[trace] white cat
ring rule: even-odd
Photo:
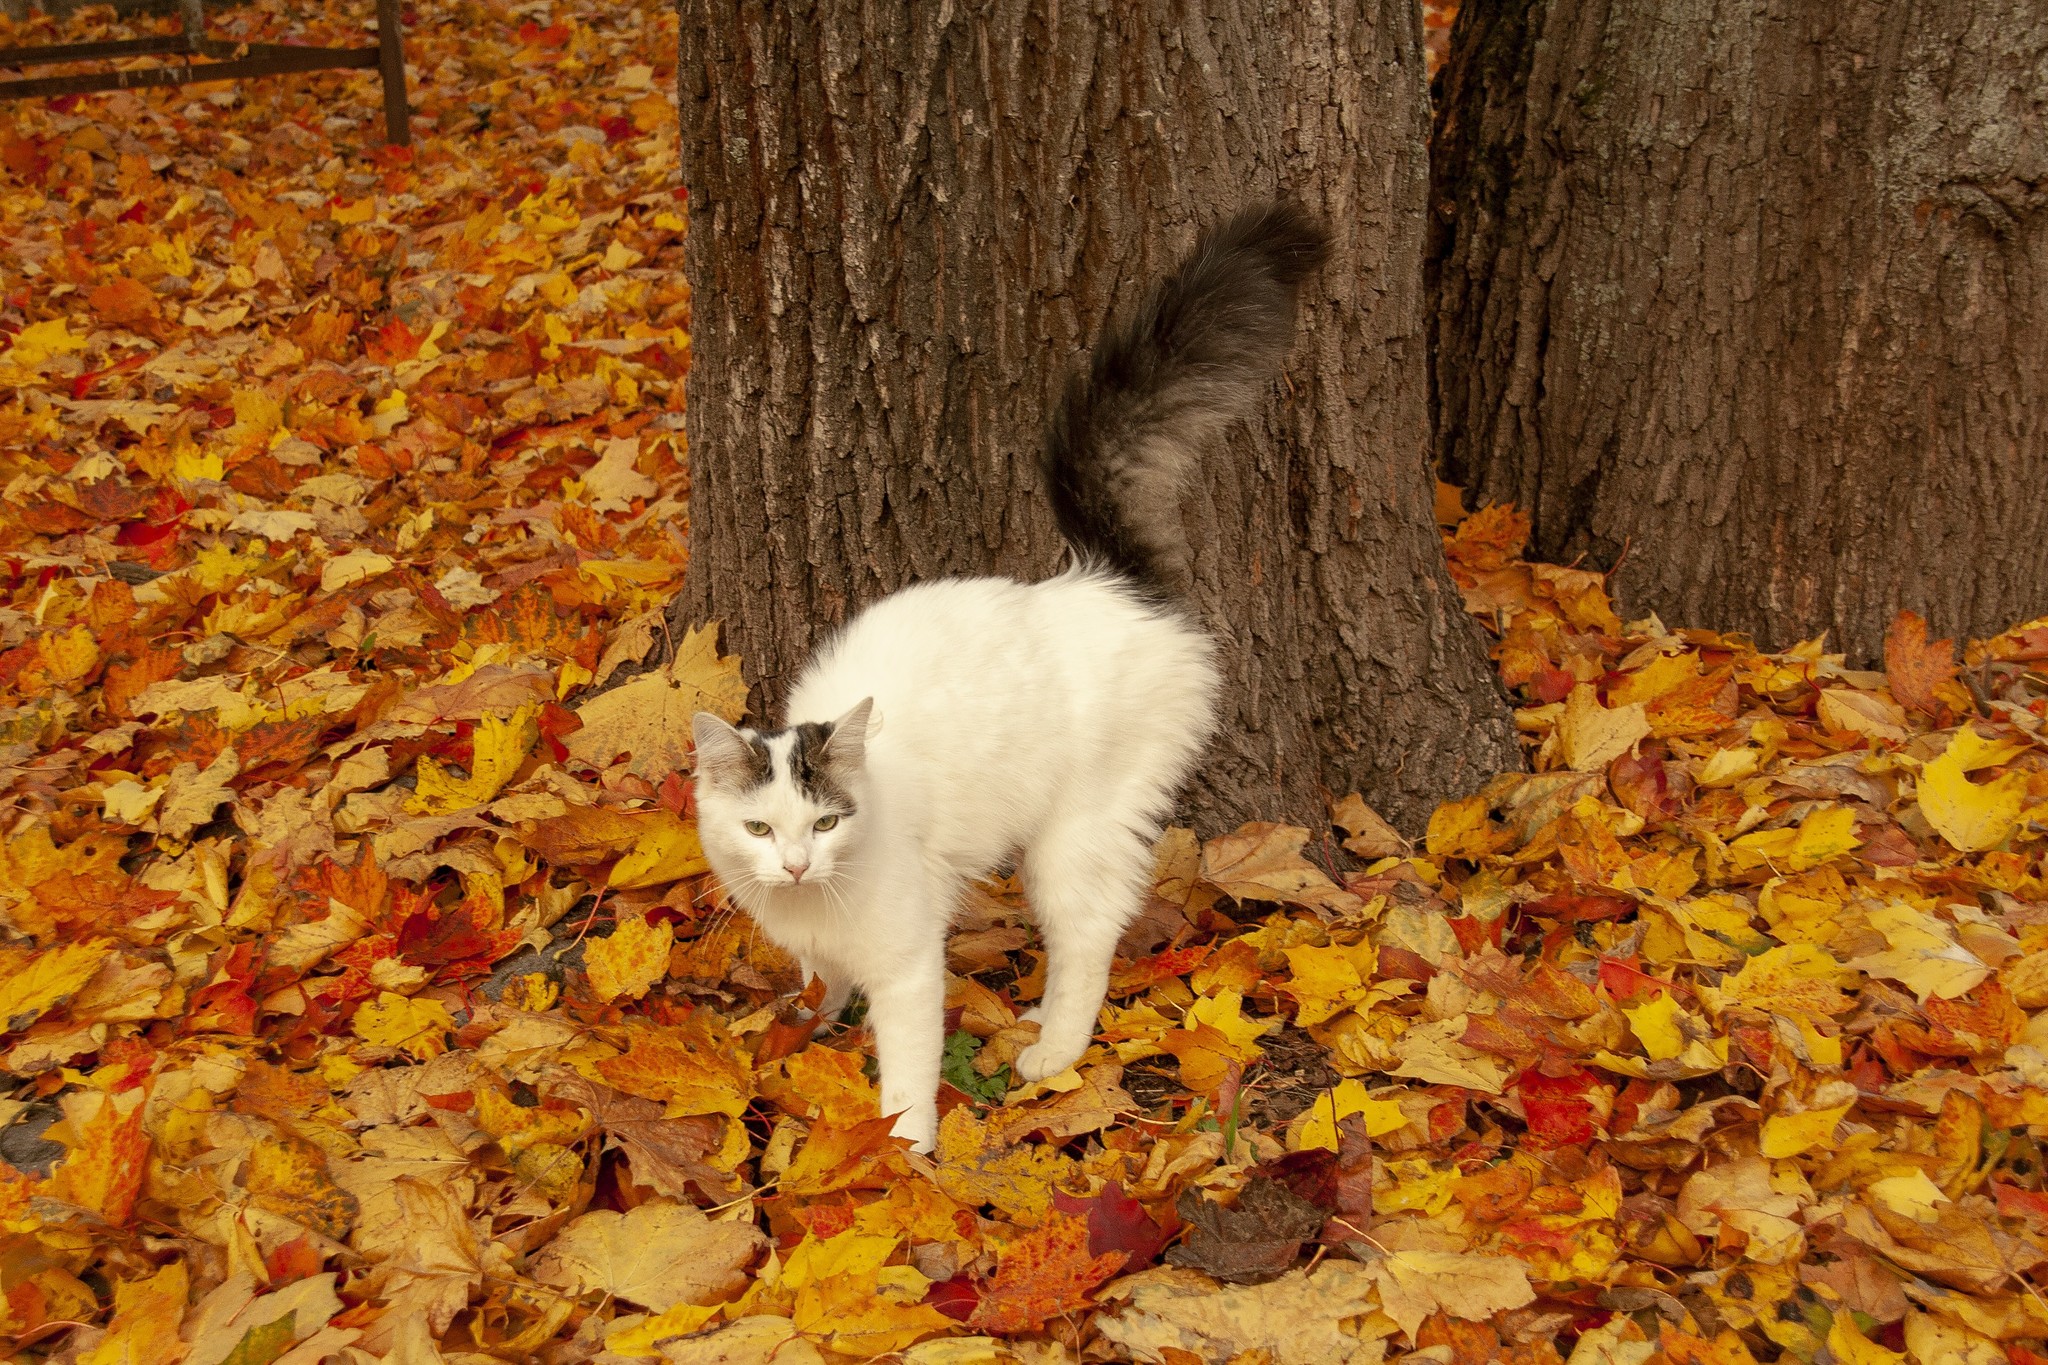
[[[1210,639],[1174,601],[1188,555],[1176,500],[1200,451],[1263,400],[1292,338],[1295,290],[1326,252],[1322,230],[1289,205],[1253,208],[1210,232],[1128,323],[1105,334],[1088,373],[1074,376],[1049,432],[1044,460],[1055,516],[1077,562],[1043,583],[977,578],[918,584],[874,604],[813,657],[792,693],[783,730],[736,729],[708,713],[694,717],[701,844],[723,885],[767,934],[826,982],[828,1014],[863,990],[879,1056],[882,1109],[919,1151],[931,1149],[943,1043],[946,934],[966,886],[1015,856],[1049,958],[1038,1040],[1017,1058],[1015,1074],[1036,1081],[1070,1067],[1090,1045],[1119,935],[1142,908],[1152,869],[1151,847],[1212,730],[1219,679]]]

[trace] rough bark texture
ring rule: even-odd
[[[1266,413],[1207,466],[1183,510],[1195,550],[1196,606],[1226,641],[1226,727],[1188,801],[1209,828],[1252,817],[1322,819],[1324,795],[1361,788],[1390,816],[1415,826],[1434,802],[1520,760],[1505,708],[1443,568],[1430,515],[1421,281],[1426,115],[1419,14],[1412,0],[1377,0],[1362,6],[1219,0],[1198,9],[1154,0],[1118,3],[681,0],[680,92],[694,310],[689,429],[694,474],[689,582],[671,612],[677,622],[719,619],[770,710],[812,646],[860,605],[921,578],[962,573],[1049,574],[1061,556],[1035,468],[1040,428],[1062,377],[1106,318],[1189,247],[1199,227],[1256,197],[1291,195],[1334,227],[1335,257],[1304,299],[1303,337]]]
[[[1430,253],[1438,452],[1448,476],[1532,512],[1539,557],[1622,565],[1615,584],[1627,610],[1659,612],[1669,624],[1739,629],[1781,646],[1827,628],[1835,645],[1869,660],[1898,608],[1919,610],[1942,632],[1990,633],[2048,606],[2048,9],[2037,0],[1855,0],[1816,5],[1799,0],[1471,0],[1461,11],[1438,97]]]

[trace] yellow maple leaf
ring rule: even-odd
[[[1285,988],[1298,1002],[1296,1025],[1306,1028],[1325,1021],[1366,1001],[1373,991],[1371,979],[1377,964],[1377,947],[1370,940],[1347,946],[1285,948],[1291,978]]]
[[[424,754],[419,759],[415,794],[404,803],[408,814],[450,814],[472,808],[492,799],[510,781],[538,739],[537,703],[529,702],[519,707],[510,717],[484,716],[474,732],[473,753],[468,778],[456,778]]]
[[[835,1275],[798,1289],[790,1318],[799,1331],[836,1354],[861,1359],[891,1355],[930,1335],[958,1330],[958,1322],[921,1301],[932,1282],[910,1266],[882,1266],[870,1272]]]
[[[188,441],[180,441],[174,452],[172,471],[176,478],[183,481],[209,480],[218,481],[225,478],[225,458],[218,450],[206,451]]]
[[[1909,1309],[1905,1321],[1904,1335],[1909,1357],[1917,1362],[1941,1361],[1945,1365],[2005,1365],[2010,1358],[1997,1342],[1967,1327]]]
[[[82,351],[87,341],[86,334],[70,334],[66,321],[58,318],[26,326],[15,334],[8,348],[0,354],[0,366],[38,367],[58,354]]]
[[[439,1055],[447,1050],[446,1034],[454,1029],[455,1023],[447,1008],[438,1001],[428,998],[410,998],[387,991],[359,1007],[351,1025],[356,1035],[371,1044],[399,1048],[422,1060]]]
[[[1669,994],[1661,992],[1640,1006],[1626,1007],[1622,1011],[1629,1019],[1630,1027],[1643,1047],[1645,1055],[1654,1060],[1676,1059],[1684,1050],[1689,1037],[1681,1025],[1687,1014]]]
[[[1889,950],[1856,958],[1847,965],[1875,976],[1900,981],[1915,992],[1922,1004],[1931,997],[1951,999],[1969,992],[1991,974],[1989,966],[1960,944],[1948,922],[1900,902],[1872,909],[1867,916],[1870,926],[1885,936]]]
[[[1855,836],[1855,813],[1847,806],[1829,806],[1811,812],[1801,823],[1789,860],[1790,866],[1796,871],[1810,870],[1858,847],[1862,841]]]
[[[477,1087],[475,1110],[478,1126],[496,1140],[509,1154],[540,1143],[566,1144],[576,1141],[589,1125],[578,1111],[518,1105],[495,1087]]]
[[[1828,1142],[1842,1119],[1854,1104],[1853,1099],[1848,1102],[1793,1114],[1773,1114],[1764,1122],[1759,1149],[1764,1156],[1775,1159],[1796,1156]]]
[[[1277,1026],[1277,1022],[1248,1019],[1242,1013],[1242,997],[1238,991],[1225,989],[1214,996],[1197,999],[1185,1015],[1182,1028],[1168,1032],[1158,1040],[1158,1048],[1179,1058],[1182,1083],[1193,1092],[1213,1091],[1228,1075],[1231,1063],[1246,1063],[1262,1055],[1256,1039]]]
[[[722,1113],[735,1117],[743,1114],[753,1094],[753,1071],[731,1034],[712,1010],[699,1008],[675,1025],[628,1024],[629,1051],[595,1062],[596,1077],[628,1093],[666,1102],[670,1116]]]
[[[1761,763],[1762,751],[1750,744],[1735,747],[1716,749],[1695,770],[1695,781],[1701,787],[1727,786],[1755,775]]]
[[[241,1179],[254,1204],[291,1219],[330,1238],[345,1238],[359,1213],[357,1200],[333,1181],[324,1152],[312,1144],[294,1139],[265,1138],[257,1142],[249,1153]]]
[[[1643,703],[1635,702],[1612,708],[1602,706],[1592,686],[1583,683],[1573,687],[1557,726],[1557,739],[1567,767],[1580,772],[1598,771],[1649,735],[1651,729]]]
[[[1505,1310],[1521,1307],[1536,1298],[1525,1263],[1513,1257],[1440,1251],[1402,1250],[1382,1258],[1369,1267],[1379,1281],[1383,1311],[1412,1338],[1423,1319],[1440,1310],[1454,1318],[1483,1322]]]
[[[722,1305],[700,1305],[680,1303],[657,1315],[615,1324],[605,1337],[605,1350],[611,1354],[639,1358],[654,1358],[662,1355],[657,1343],[668,1339],[695,1333],[720,1312]]]
[[[1432,814],[1425,835],[1425,847],[1432,856],[1477,859],[1502,850],[1513,843],[1514,833],[1490,818],[1488,799],[1482,794],[1443,803]]]
[[[15,1033],[27,1027],[34,1019],[68,999],[98,972],[113,945],[109,940],[92,939],[57,947],[29,957],[0,980],[0,1027]],[[6,959],[0,959],[0,969],[4,969]]]
[[[866,1077],[862,1055],[815,1044],[783,1060],[792,1099],[833,1124],[846,1127],[880,1116],[879,1097],[875,1084]]]
[[[117,1282],[114,1287],[114,1314],[105,1337],[80,1358],[80,1365],[166,1365],[183,1357],[186,1348],[177,1331],[185,1314],[189,1283],[185,1261],[175,1260],[146,1279]]]
[[[1337,1152],[1341,1149],[1338,1125],[1342,1117],[1362,1115],[1366,1135],[1374,1138],[1408,1125],[1408,1118],[1395,1100],[1374,1098],[1363,1083],[1355,1079],[1346,1079],[1317,1098],[1298,1127],[1291,1132],[1289,1145],[1292,1150],[1322,1149]]]
[[[1992,849],[2011,837],[2019,823],[2026,794],[2026,779],[2018,773],[2006,773],[1986,785],[1970,782],[1968,773],[2011,759],[2022,747],[2018,743],[1987,740],[1967,725],[1957,731],[1942,755],[1923,765],[1916,798],[1921,812],[1937,832],[1959,851],[1976,852]]]
[[[1901,1216],[1924,1222],[1932,1222],[1938,1215],[1938,1206],[1950,1202],[1948,1195],[1928,1177],[1924,1170],[1915,1170],[1908,1174],[1884,1178],[1873,1182],[1862,1191],[1871,1202]]]
[[[1723,979],[1718,987],[1701,987],[1702,996],[1753,1006],[1770,1012],[1824,1014],[1846,1013],[1855,1003],[1836,986],[1845,971],[1841,962],[1812,944],[1783,944],[1749,959],[1738,973]]]
[[[111,1224],[126,1224],[134,1209],[148,1165],[153,1144],[143,1129],[144,1091],[129,1091],[109,1095],[93,1091],[73,1092],[63,1097],[65,1119],[73,1138],[68,1142],[69,1152],[49,1178],[48,1192],[58,1200],[91,1210]]]
[[[1508,1075],[1496,1058],[1467,1046],[1460,1040],[1470,1025],[1470,1015],[1461,1014],[1448,1019],[1435,1021],[1408,1028],[1391,1046],[1400,1063],[1390,1070],[1393,1075],[1409,1077],[1430,1083],[1457,1085],[1491,1094],[1502,1094]]]
[[[1675,654],[1659,654],[1641,667],[1623,677],[1608,689],[1608,701],[1617,706],[1652,702],[1700,678],[1699,656],[1690,650]]]
[[[717,627],[712,625],[690,630],[677,645],[668,667],[652,671],[583,702],[576,710],[584,726],[565,739],[569,754],[602,768],[624,753],[632,754],[631,771],[655,781],[687,768],[692,714],[704,710],[735,722],[745,712],[747,689],[738,656],[719,657],[716,649]]]
[[[641,914],[629,913],[622,917],[611,936],[590,941],[585,947],[585,965],[593,995],[605,1004],[623,995],[638,1000],[666,974],[673,933],[667,920],[652,925]]]
[[[64,631],[45,634],[37,640],[37,652],[52,681],[58,685],[74,684],[88,675],[99,661],[100,653],[94,633],[89,626],[81,624]]]
[[[284,413],[277,399],[259,387],[234,390],[229,398],[236,419],[227,435],[240,442],[267,442],[271,435],[281,429],[284,423]]]
[[[915,1243],[947,1242],[974,1243],[974,1220],[963,1205],[925,1180],[910,1180],[891,1183],[883,1197],[860,1207],[854,1216],[853,1231],[887,1236]]]
[[[1239,1053],[1239,1060],[1250,1060],[1262,1054],[1255,1040],[1278,1026],[1278,1021],[1247,1018],[1242,1012],[1243,999],[1238,991],[1224,990],[1211,997],[1198,998],[1188,1009],[1186,1018],[1198,1024],[1210,1026],[1220,1032]]]
[[[993,1136],[988,1125],[974,1116],[969,1106],[961,1105],[947,1112],[940,1124],[936,1144],[936,1180],[941,1190],[971,1208],[988,1202],[1020,1226],[1035,1227],[1051,1207],[1053,1187],[1067,1179],[1076,1168],[1075,1163],[1054,1148],[1028,1143],[1006,1146]]]
[[[1811,812],[1797,828],[1789,827],[1755,832],[1738,838],[1729,846],[1731,865],[1740,872],[1768,865],[1779,870],[1797,872],[1811,870],[1857,847],[1861,841],[1854,835],[1855,814],[1845,806],[1827,806]]]

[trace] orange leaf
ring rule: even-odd
[[[1123,1266],[1129,1253],[1116,1249],[1093,1257],[1088,1254],[1089,1234],[1087,1220],[1056,1210],[1037,1228],[1012,1243],[1002,1255],[997,1272],[970,1319],[970,1325],[993,1333],[1015,1333],[1035,1330],[1056,1315],[1090,1306],[1087,1294]]]
[[[185,1312],[188,1293],[188,1272],[183,1260],[173,1262],[146,1279],[118,1282],[114,1288],[115,1301],[114,1314],[105,1337],[81,1358],[82,1365],[168,1365],[183,1358],[187,1349],[177,1333]]]
[[[49,1180],[52,1197],[96,1213],[111,1224],[124,1225],[130,1217],[142,1185],[150,1152],[150,1140],[143,1131],[143,1091],[130,1091],[118,1096],[106,1096],[83,1126],[72,1124],[79,1137]]]
[[[753,1093],[751,1069],[721,1022],[709,1010],[699,1009],[677,1026],[630,1025],[628,1053],[600,1061],[596,1068],[611,1085],[627,1093],[670,1103],[670,1115],[723,1113],[738,1118]]]
[[[782,1177],[781,1191],[786,1195],[811,1197],[843,1189],[862,1187],[872,1188],[888,1183],[889,1176],[900,1178],[907,1172],[903,1162],[894,1155],[908,1146],[905,1140],[892,1137],[893,1117],[882,1116],[843,1126],[823,1120],[813,1125],[810,1136]]]
[[[1895,618],[1885,642],[1885,670],[1891,695],[1899,704],[1931,714],[1938,712],[1935,688],[1955,677],[1957,668],[1951,639],[1929,641],[1926,622],[1914,612],[1901,610]]]
[[[880,1113],[878,1092],[865,1073],[863,1055],[814,1044],[782,1061],[787,1083],[769,1073],[764,1079],[769,1096],[797,1116],[817,1115],[844,1127],[877,1117]]]
[[[92,289],[88,295],[88,302],[94,313],[106,322],[121,326],[130,326],[137,322],[158,316],[158,303],[155,293],[134,278],[123,277]]]

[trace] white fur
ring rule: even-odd
[[[1028,1081],[1058,1073],[1082,1056],[1095,1029],[1116,941],[1141,908],[1152,870],[1152,845],[1212,727],[1219,681],[1209,639],[1181,616],[1147,603],[1116,578],[1081,568],[1037,584],[982,577],[915,585],[872,606],[815,656],[791,696],[786,724],[838,721],[872,697],[863,760],[832,769],[858,811],[824,834],[812,829],[823,810],[789,780],[790,733],[770,740],[772,780],[748,792],[700,778],[698,798],[702,846],[723,884],[769,935],[828,983],[827,1010],[836,1010],[854,987],[866,993],[880,1061],[882,1110],[899,1116],[894,1130],[928,1151],[935,1135],[945,989],[945,935],[966,885],[1018,854],[1029,901],[1050,956],[1039,1038],[1014,1067]],[[738,738],[713,717],[699,717],[699,751]],[[772,826],[768,838],[746,832],[750,819]]]

